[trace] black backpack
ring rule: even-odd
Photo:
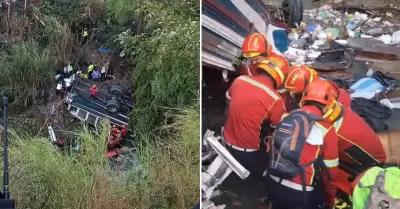
[[[300,156],[307,139],[316,121],[323,121],[323,118],[315,115],[313,115],[301,110],[294,110],[278,124],[272,136],[267,143],[268,145],[268,156],[269,161],[267,167],[268,174],[276,176],[283,179],[290,179],[300,175],[302,181],[303,191],[305,191],[306,184],[305,173],[305,168],[314,164],[317,172],[324,166],[326,168],[321,154],[313,161],[303,165],[300,165]],[[315,175],[316,179],[319,175]]]

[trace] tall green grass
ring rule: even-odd
[[[137,146],[137,158],[141,165],[141,170],[133,169],[121,172],[112,171],[104,156],[105,146],[104,140],[107,133],[105,124],[99,132],[91,132],[87,129],[79,130],[76,134],[81,146],[85,148],[85,154],[81,156],[73,156],[63,155],[49,143],[48,138],[28,138],[10,131],[10,183],[11,197],[17,201],[17,208],[66,209],[107,209],[111,208],[126,209],[136,208],[141,209],[186,209],[191,207],[198,201],[199,193],[199,131],[200,117],[198,107],[185,110],[175,117],[175,123],[164,128],[175,133],[166,139],[160,140],[160,143],[143,143]]]
[[[38,43],[33,40],[29,40],[20,44],[15,45],[10,49],[9,53],[4,54],[4,56],[0,58],[0,94],[8,96],[11,104],[10,107],[14,109],[24,109],[35,103],[38,91],[49,86],[52,82],[55,63],[51,52],[48,48],[44,48],[38,45]]]

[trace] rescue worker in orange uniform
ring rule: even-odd
[[[319,80],[319,78],[318,73],[314,70],[303,64],[294,64],[289,69],[287,78],[285,81],[284,86],[290,93],[290,97],[286,97],[285,103],[286,107],[289,111],[299,108],[298,104],[300,101],[302,96],[302,92],[304,91],[308,84],[312,82],[312,81]]]
[[[339,162],[338,153],[337,137],[333,127],[329,122],[323,121],[315,121],[319,135],[308,135],[315,138],[322,137],[322,145],[312,145],[308,138],[302,149],[300,159],[300,164],[305,165],[316,160],[318,155],[321,155],[320,167],[315,164],[304,167],[304,181],[300,174],[294,178],[288,179],[281,178],[269,174],[267,177],[267,184],[270,189],[267,188],[268,193],[268,197],[271,202],[274,209],[287,209],[292,208],[301,209],[334,208],[337,188],[336,183]],[[325,81],[321,80],[317,80],[309,84],[304,91],[300,105],[300,110],[324,118],[329,116],[332,107],[336,102],[329,84]],[[311,141],[318,141],[317,138]],[[306,205],[304,193],[306,195]],[[303,188],[307,189],[304,192]]]
[[[361,117],[349,108],[344,108],[338,104],[336,110],[328,120],[334,125],[338,137],[340,162],[350,164],[352,168],[360,172],[373,166],[381,166],[386,160],[387,156],[380,139],[374,131]],[[337,87],[331,83],[331,87],[335,97],[337,97]]]
[[[329,120],[335,127],[338,137],[340,156],[340,160],[346,163],[350,163],[353,165],[358,165],[358,170],[363,170],[369,167],[382,164],[387,158],[380,140],[371,127],[358,115],[350,109],[351,101],[349,93],[344,89],[339,88],[332,81],[326,80],[329,84],[334,95],[340,105],[334,105],[335,112],[330,116]],[[290,69],[285,84],[285,88],[294,93],[301,92],[309,83],[319,79],[315,71],[304,65],[293,65]]]
[[[268,41],[266,36],[260,33],[252,33],[246,37],[243,43],[242,48],[242,59],[239,59],[240,63],[239,66],[239,70],[241,75],[246,75],[255,76],[258,74],[257,65],[261,63],[262,60],[264,60],[270,56],[276,55],[278,54],[273,53],[272,49],[272,45]]]
[[[351,97],[349,93],[346,89],[340,88],[333,82],[332,81],[328,81],[331,83],[332,89],[337,98],[337,100],[343,107],[347,108],[351,108]]]
[[[304,64],[294,64],[289,70],[287,78],[285,82],[285,88],[289,90],[293,94],[295,102],[299,101],[299,93],[303,91],[307,86],[310,82],[321,79],[315,70],[310,68]],[[351,98],[349,94],[346,89],[341,88],[337,87],[337,86],[334,82],[327,80],[334,88],[333,89],[337,99],[337,101],[345,107],[350,108],[351,104]]]
[[[265,149],[260,148],[260,141],[269,134],[270,129],[280,121],[282,115],[285,111],[284,103],[282,98],[276,90],[281,87],[286,76],[289,66],[287,60],[282,57],[271,57],[262,61],[257,68],[259,72],[257,76],[241,76],[235,79],[227,92],[227,99],[230,100],[228,109],[227,118],[224,128],[223,134],[228,150],[244,167],[250,171],[252,176],[262,179],[262,174],[266,167],[266,154]]]
[[[127,136],[128,134],[128,130],[125,124],[124,123],[121,127],[121,137],[123,138]]]

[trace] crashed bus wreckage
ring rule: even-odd
[[[117,85],[113,85],[107,88],[106,86],[97,87],[96,82],[86,78],[86,76],[82,76],[80,70],[77,73],[70,76],[60,78],[58,74],[56,78],[58,82],[56,89],[64,98],[64,104],[71,115],[82,122],[91,126],[97,129],[102,121],[110,121],[110,129],[109,134],[106,140],[107,149],[105,157],[112,160],[115,160],[117,165],[122,163],[121,167],[127,166],[124,162],[126,157],[133,158],[134,150],[132,142],[133,136],[127,128],[129,120],[129,115],[134,106],[131,100],[131,96],[127,90]],[[50,123],[47,126],[51,144],[55,145],[62,150],[67,151],[71,148],[72,151],[79,154],[85,149],[73,140],[63,140],[59,134],[56,134],[57,130],[54,130]]]
[[[352,208],[357,209],[400,208],[400,114],[399,63],[400,26],[388,20],[395,15],[386,11],[380,17],[374,9],[391,7],[383,2],[361,6],[361,1],[324,6],[310,10],[303,10],[302,1],[285,1],[279,6],[266,5],[262,0],[242,1],[214,1],[202,0],[202,11],[203,113],[202,166],[202,208],[312,208]]]

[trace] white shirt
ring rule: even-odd
[[[106,73],[106,67],[102,67],[101,72],[102,73]]]

